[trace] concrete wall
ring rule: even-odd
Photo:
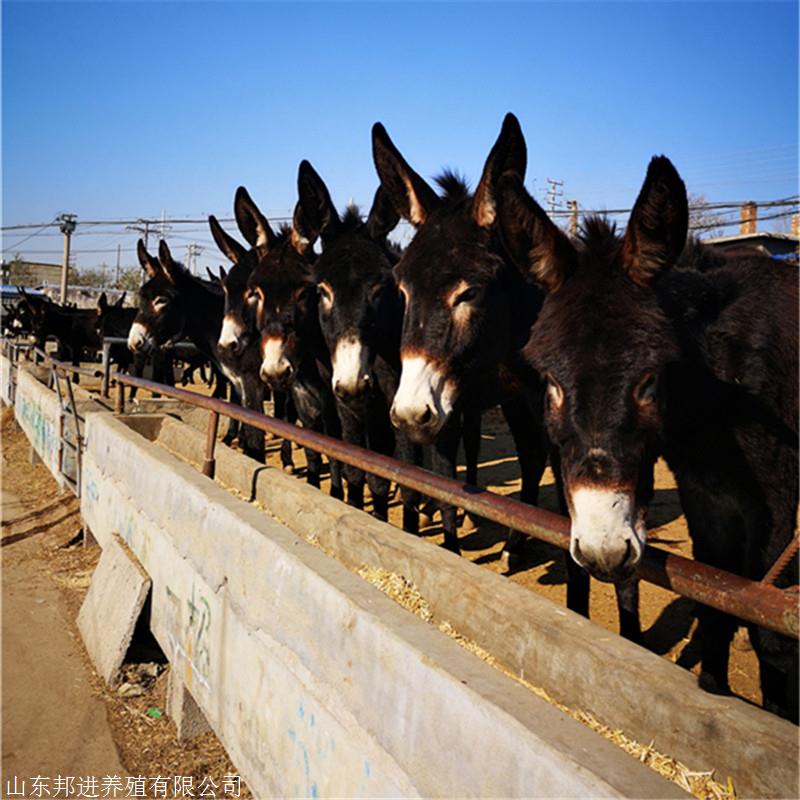
[[[77,461],[76,450],[68,446],[62,446],[60,440],[62,431],[67,441],[77,444],[78,439],[72,410],[62,416],[62,411],[57,394],[54,389],[49,389],[45,383],[49,375],[49,369],[23,362],[17,370],[17,383],[15,399],[15,417],[28,438],[33,449],[63,488],[65,474],[74,481],[77,477]],[[106,411],[105,407],[77,385],[73,385],[73,395],[77,412],[80,417],[99,411]],[[61,378],[61,391],[66,392],[65,380]],[[59,455],[61,451],[61,465],[59,470]]]
[[[17,374],[17,383],[15,403],[15,417],[36,452],[57,480],[61,480],[59,468],[60,409],[56,394],[41,383],[27,370],[20,368]]]
[[[548,691],[550,695],[569,706],[589,712],[605,724],[678,759],[697,771],[715,769],[718,780],[733,777],[739,797],[798,797],[797,727],[737,698],[714,696],[698,689],[694,675],[503,578],[348,507],[317,491],[313,494],[303,482],[274,469],[268,469],[220,444],[217,448],[216,477],[220,483],[258,501],[300,535],[311,536],[352,570],[363,564],[379,566],[407,577],[418,587],[438,619],[445,619],[496,657],[506,668]],[[203,459],[206,436],[174,418],[130,421],[169,450],[199,466]]]
[[[86,522],[102,545],[117,531],[153,580],[151,628],[256,796],[447,796],[670,797],[683,793],[614,746],[458,646],[451,639],[404,610],[346,568],[255,507],[239,499],[111,416],[97,413],[87,419],[81,507]],[[132,417],[133,424],[156,436],[160,426]],[[316,505],[322,496],[304,486],[304,505]],[[399,544],[408,540],[402,532],[389,529]],[[451,554],[437,553],[474,570]]]
[[[0,399],[4,405],[11,405],[10,389],[11,367],[11,361],[4,355],[0,353]]]

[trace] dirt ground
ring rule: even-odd
[[[143,694],[126,698],[108,688],[93,670],[77,630],[76,619],[101,551],[80,543],[79,502],[68,492],[62,494],[45,466],[29,464],[29,442],[15,424],[12,409],[4,408],[1,416],[3,516],[2,529],[3,640],[2,797],[9,777],[30,779],[34,776],[121,776],[121,797],[127,796],[127,777],[191,778],[195,789],[209,779],[221,787],[225,777],[237,773],[220,742],[210,732],[181,745],[176,740],[174,726],[165,714],[167,671],[162,665],[156,681],[140,680]],[[141,648],[128,659],[157,662],[158,656]],[[243,783],[240,797],[251,796]],[[135,663],[125,669],[135,674]],[[147,796],[153,796],[149,782]],[[98,796],[105,796],[99,784]]]

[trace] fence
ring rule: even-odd
[[[425,470],[370,451],[218,399],[136,377],[117,374],[114,378],[116,385],[116,413],[125,411],[125,386],[136,387],[206,409],[209,413],[204,474],[213,477],[214,472],[216,437],[220,416],[225,416],[293,442],[421,493],[565,550],[569,550],[569,520],[561,516]],[[650,546],[646,547],[639,569],[639,577],[688,598],[788,636],[797,637],[800,630],[800,612],[796,591],[779,589],[773,583],[797,551],[799,541],[796,537],[763,581],[754,581]],[[56,369],[84,374],[97,375],[98,371],[75,367],[54,360],[39,351],[39,356],[48,360]]]

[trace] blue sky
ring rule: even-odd
[[[370,149],[370,126],[380,119],[412,165],[428,178],[445,166],[456,167],[475,183],[507,110],[518,114],[529,148],[528,186],[542,199],[548,177],[564,181],[564,198],[576,198],[583,208],[630,208],[652,153],[666,153],[675,163],[691,190],[713,200],[778,199],[797,193],[798,85],[798,12],[796,3],[607,3],[394,3],[8,2],[2,4],[3,225],[46,222],[66,210],[85,220],[157,217],[231,216],[235,187],[244,183],[268,216],[288,215],[295,202],[298,161],[307,157],[327,182],[337,205],[369,202],[377,184]],[[117,243],[123,246],[122,264],[133,263],[134,238],[120,229],[107,237],[80,225],[73,244],[80,266],[114,262]],[[19,244],[29,230],[3,239],[6,258],[18,250],[40,260],[59,261],[60,238],[46,232]],[[200,265],[223,261],[203,226],[173,227],[169,238],[180,257],[190,240],[204,247]]]

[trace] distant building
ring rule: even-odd
[[[755,249],[773,258],[797,261],[800,249],[800,215],[794,214],[792,218],[792,233],[757,231],[758,209],[756,202],[749,201],[740,206],[740,229],[739,234],[705,239],[704,243],[724,253],[730,253],[744,249]]]
[[[788,258],[797,257],[800,246],[800,236],[793,234],[762,231],[719,237],[703,240],[704,244],[712,247],[722,252],[738,251],[744,248],[754,248],[772,257],[781,258]]]
[[[60,285],[62,266],[58,264],[53,264],[27,261],[19,259],[11,261],[3,261],[0,265],[0,282],[11,285],[22,285],[28,287],[47,285]]]

